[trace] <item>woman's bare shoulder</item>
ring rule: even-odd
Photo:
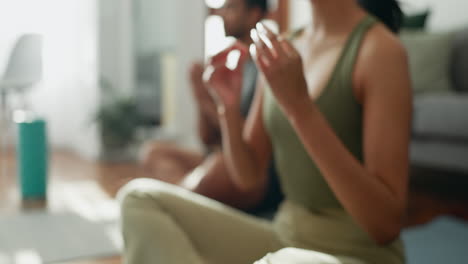
[[[377,24],[376,26],[372,27],[366,36],[364,40],[363,44],[361,48],[361,57],[366,60],[380,60],[384,59],[392,61],[397,61],[402,59],[406,59],[407,56],[405,48],[401,42],[397,34],[395,34],[389,30],[382,24]]]
[[[388,30],[384,25],[379,24],[370,29],[363,42],[361,48],[357,61],[354,78],[355,84],[357,88],[357,94],[362,95],[364,91],[362,87],[369,87],[368,83],[376,83],[375,79],[379,79],[378,83],[382,83],[384,80],[391,81],[395,81],[394,79],[400,79],[406,82],[408,75],[408,58],[406,50],[397,35]],[[406,85],[398,85],[402,89],[406,89]],[[378,85],[378,87],[385,88],[385,85]]]

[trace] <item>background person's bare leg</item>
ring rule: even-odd
[[[225,164],[222,153],[218,152],[212,154],[206,158],[204,162],[188,175],[180,185],[185,188],[202,195],[216,200],[240,209],[250,209],[260,203],[264,197],[266,185],[262,187],[263,189],[254,190],[249,192],[243,192],[236,187],[229,175],[229,172]]]
[[[176,184],[182,180],[182,179],[203,161],[203,155],[194,151],[185,150],[171,143],[163,142],[153,142],[148,144],[144,147],[141,160],[141,164],[143,167],[152,177],[168,183]]]

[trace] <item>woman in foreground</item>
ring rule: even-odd
[[[260,24],[251,34],[256,46],[251,47],[252,55],[262,73],[253,107],[245,124],[241,120],[239,106],[242,68],[227,68],[223,62],[206,75],[211,91],[217,102],[227,165],[238,188],[262,192],[266,184],[266,171],[270,157],[274,156],[286,198],[272,223],[249,216],[211,200],[155,180],[135,180],[121,190],[122,218],[126,263],[251,263],[264,257],[259,263],[372,263],[389,264],[404,263],[404,254],[399,236],[406,208],[408,167],[408,151],[411,115],[411,93],[406,53],[394,33],[398,31],[402,14],[395,0],[366,1],[346,0],[309,0],[312,5],[312,22],[307,28],[288,39],[278,37]]]

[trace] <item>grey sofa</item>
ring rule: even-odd
[[[417,79],[422,76],[415,76],[425,70],[427,75],[431,71],[426,69],[433,66],[445,68],[447,76],[449,89],[432,89],[431,85],[442,85],[437,78],[429,83],[423,83],[423,87],[415,87],[413,124],[411,148],[411,160],[413,171],[411,178],[412,189],[433,193],[447,200],[462,200],[468,203],[468,28],[452,32],[448,51],[444,49],[444,45],[436,42],[430,43],[431,39],[416,33],[407,33],[402,38],[404,43],[407,47],[410,60],[410,66],[419,67],[419,70],[412,71],[412,78]],[[444,52],[448,52],[448,59],[436,61],[439,65],[432,65],[419,60],[426,60],[431,56],[439,56]],[[425,55],[413,55],[423,48],[429,49]],[[423,77],[433,78],[435,74]],[[421,45],[413,45],[419,41]]]

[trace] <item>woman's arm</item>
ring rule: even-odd
[[[271,154],[271,143],[263,125],[262,109],[263,93],[262,85],[257,85],[253,102],[246,121],[244,122],[240,109],[240,98],[242,82],[242,69],[243,61],[241,60],[238,67],[233,70],[228,69],[224,64],[218,66],[206,77],[209,88],[217,104],[218,108],[219,123],[221,128],[223,152],[227,167],[230,172],[234,184],[242,191],[262,190],[266,186],[267,176],[266,172],[268,167]]]
[[[378,243],[384,243],[392,241],[399,235],[406,207],[407,191],[407,181],[409,164],[408,149],[410,132],[411,98],[409,91],[409,82],[405,73],[405,59],[401,54],[396,57],[387,59],[386,67],[393,68],[385,72],[380,66],[368,73],[373,74],[377,77],[368,78],[363,87],[363,143],[364,163],[359,162],[344,146],[314,104],[303,103],[299,110],[290,109],[288,117],[305,146],[308,153],[314,160],[337,197],[352,216]]]
[[[271,144],[268,136],[265,131],[262,114],[263,94],[263,88],[258,85],[251,110],[244,127],[242,122],[239,110],[228,110],[220,112],[220,124],[222,133],[223,151],[229,170],[233,176],[233,180],[241,190],[246,191],[266,186],[267,174],[266,172],[268,167],[271,154]]]
[[[363,142],[364,162],[362,163],[353,156],[342,143],[319,110],[307,94],[307,85],[302,76],[302,65],[299,55],[288,42],[272,39],[273,47],[283,50],[269,52],[265,58],[268,63],[262,65],[263,71],[281,107],[286,114],[309,154],[317,165],[337,197],[350,214],[370,235],[379,245],[393,241],[399,235],[406,207],[408,167],[408,149],[410,132],[411,104],[410,84],[406,56],[402,47],[397,45],[395,40],[374,41],[370,46],[361,48],[371,50],[366,54],[361,55],[360,64],[365,72],[361,81],[360,79],[363,110]],[[263,54],[261,49],[266,49],[265,46],[256,48]],[[283,78],[278,77],[283,71]],[[291,82],[295,86],[288,86]]]

